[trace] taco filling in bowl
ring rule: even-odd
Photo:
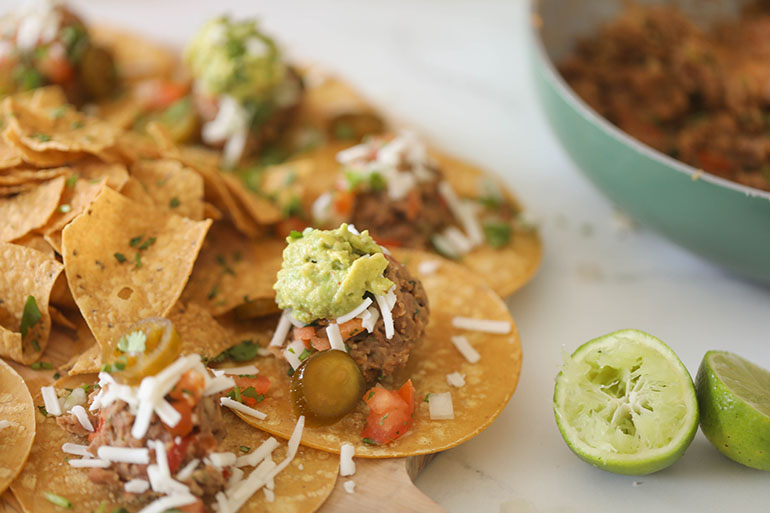
[[[261,146],[277,138],[294,115],[302,97],[303,87],[300,75],[284,61],[280,51],[273,40],[264,34],[253,20],[234,21],[224,17],[207,22],[186,49],[185,59],[193,76],[193,97],[199,113],[204,122],[200,136],[206,144],[223,148],[223,163],[226,168],[236,166],[243,155],[257,152]]]

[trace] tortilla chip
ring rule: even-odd
[[[4,198],[16,195],[24,192],[28,192],[36,188],[37,184],[31,183],[27,183],[23,184],[6,186],[0,186],[0,198]]]
[[[63,312],[59,310],[53,305],[49,305],[49,310],[51,317],[53,323],[58,326],[72,330],[77,330],[77,325],[68,318]]]
[[[122,506],[133,513],[140,509],[144,504],[127,503],[122,491],[111,493],[107,486],[95,484],[88,479],[88,469],[76,469],[69,466],[65,460],[69,456],[60,449],[65,442],[84,444],[86,440],[69,433],[57,425],[55,416],[44,417],[38,411],[35,415],[37,434],[30,453],[29,462],[11,486],[13,493],[27,512],[44,513],[60,513],[61,508],[49,502],[41,492],[42,486],[47,491],[66,498],[72,503],[74,511],[98,511],[102,503],[106,504],[104,511],[111,512]],[[291,464],[275,477],[275,502],[268,503],[260,490],[240,509],[238,513],[276,512],[309,513],[319,508],[332,491],[336,482],[340,459],[327,453],[301,446]],[[241,447],[258,448],[270,435],[252,428],[227,411],[222,411],[227,434],[221,450],[241,454]],[[87,383],[94,383],[97,379],[95,375],[62,378],[56,384],[56,388],[72,388]],[[282,461],[286,453],[286,443],[282,442],[272,455],[276,462]],[[43,405],[39,392],[35,397],[34,404]],[[243,467],[248,475],[251,467]]]
[[[58,206],[64,185],[65,179],[61,176],[43,183],[34,189],[17,195],[13,197],[0,200],[0,237],[0,241],[10,241],[20,238],[35,229],[43,227]]]
[[[132,163],[142,159],[152,159],[160,157],[160,153],[154,141],[147,135],[132,131],[125,131],[118,135],[115,148],[127,162]]]
[[[276,312],[275,293],[272,287],[276,273],[280,269],[285,242],[279,239],[269,238],[250,240],[226,224],[219,222],[213,226],[204,244],[182,297],[185,302],[200,304],[217,317],[247,303],[259,316]]]
[[[10,144],[4,139],[0,137],[0,169],[6,169],[21,165],[22,164],[22,160],[21,156],[14,146]]]
[[[95,115],[114,126],[126,130],[130,130],[135,121],[139,118],[143,111],[143,104],[134,95],[129,92],[124,93],[117,97],[99,101],[96,106],[97,108]]]
[[[262,225],[276,223],[282,219],[281,211],[270,200],[256,192],[249,190],[240,178],[230,173],[222,173],[225,184],[244,210],[248,213],[255,222]]]
[[[6,132],[15,133],[22,145],[37,152],[46,152],[50,151],[98,153],[114,145],[117,133],[117,129],[111,125],[96,118],[86,116],[72,108],[68,108],[56,114],[51,114],[50,110],[34,109],[27,106],[10,96],[2,104],[7,123]]]
[[[14,98],[21,103],[31,108],[39,110],[59,109],[60,107],[73,108],[69,105],[65,94],[62,88],[57,85],[50,85],[37,88],[15,94]]]
[[[21,471],[29,454],[35,434],[35,410],[32,398],[23,379],[7,364],[0,359],[0,419],[9,421],[11,425],[0,430],[0,493],[6,490],[10,484]]]
[[[155,207],[155,203],[141,182],[139,182],[135,177],[130,177],[121,191],[122,195],[140,204]]]
[[[361,436],[368,410],[363,403],[335,425],[317,428],[306,428],[302,440],[303,445],[337,453],[342,442],[354,444],[356,457],[373,458],[400,457],[439,452],[455,446],[473,437],[489,426],[505,407],[515,390],[521,367],[521,347],[517,329],[504,303],[475,273],[457,264],[444,260],[434,274],[419,275],[416,270],[420,261],[440,259],[435,256],[418,252],[401,250],[392,252],[423,283],[430,302],[430,320],[423,340],[412,349],[407,366],[385,388],[394,389],[411,377],[416,391],[417,405],[411,430],[389,445],[377,446],[364,443]],[[269,390],[258,409],[268,415],[262,422],[248,415],[238,414],[248,423],[284,438],[290,437],[296,419],[289,393],[290,379],[287,375],[288,363],[271,356],[255,360],[261,375],[268,377],[271,383]],[[511,322],[512,332],[506,335],[495,335],[454,329],[451,322],[455,315]],[[455,419],[443,421],[430,421],[428,404],[420,399],[429,393],[448,392],[452,394]],[[468,363],[450,341],[450,336],[463,334],[481,355],[480,361],[475,364]],[[445,375],[458,371],[465,375],[466,385],[461,388],[449,387]],[[270,336],[269,332],[261,336],[260,342]]]
[[[179,297],[192,270],[193,265],[211,221],[194,221],[174,215],[167,215],[126,198],[109,188],[104,188],[84,213],[70,223],[63,231],[63,255],[69,287],[80,310],[101,346],[121,335],[134,323],[147,317],[166,315]]]
[[[203,206],[204,218],[208,218],[215,221],[223,219],[223,214],[217,207],[212,204],[208,202],[204,202]]]
[[[184,305],[179,301],[167,316],[180,335],[181,343],[180,355],[197,354],[207,358],[214,358],[225,350],[234,345],[233,334],[215,320],[208,311],[196,304]],[[69,375],[99,372],[102,366],[101,349],[97,343],[76,360]]]
[[[68,152],[56,150],[50,150],[41,152],[31,149],[23,144],[19,135],[13,131],[9,128],[3,131],[2,136],[7,143],[14,146],[16,151],[20,154],[24,162],[42,168],[47,168],[66,165],[77,161],[84,157],[84,154],[80,152]]]
[[[39,182],[70,173],[70,168],[66,167],[58,167],[60,168],[46,169],[42,170],[36,169],[28,169],[20,168],[0,171],[0,185],[16,185],[33,182]]]
[[[51,326],[51,321],[48,308],[50,293],[56,278],[64,267],[58,261],[37,250],[14,244],[0,242],[0,267],[3,271],[0,275],[0,355],[25,364],[31,363],[38,359],[48,342]],[[34,299],[40,315],[39,321],[28,326],[27,336],[23,340],[20,330],[26,302],[31,295]]]
[[[489,286],[502,297],[509,296],[530,281],[535,274],[542,258],[542,244],[536,229],[518,224],[514,224],[510,243],[501,248],[494,248],[486,244],[476,248],[462,258],[460,263],[471,269],[484,279]],[[432,156],[438,160],[447,180],[453,187],[460,198],[479,198],[485,193],[480,188],[481,180],[492,180],[498,183],[499,188],[510,202],[518,207],[520,204],[508,187],[492,174],[466,162],[442,153],[432,152]]]
[[[21,238],[13,242],[15,244],[27,247],[44,253],[48,258],[53,259],[55,258],[55,252],[51,245],[40,235],[34,233],[30,233]]]
[[[138,161],[131,166],[131,175],[140,182],[147,193],[159,210],[197,220],[203,219],[203,209],[204,183],[200,175],[192,169],[185,167],[176,160],[164,159],[149,161]]]

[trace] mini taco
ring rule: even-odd
[[[534,274],[540,259],[540,242],[534,230],[523,222],[522,209],[505,187],[487,174],[459,161],[444,156],[432,157],[424,145],[410,133],[405,132],[395,136],[370,138],[365,142],[336,153],[338,180],[334,190],[319,191],[311,209],[314,226],[328,226],[346,222],[370,231],[378,242],[388,247],[400,247],[436,252],[449,259],[457,260],[482,275],[490,286],[502,296],[510,294],[525,284]],[[324,182],[313,176],[316,183]]]
[[[21,4],[17,9],[0,19],[0,45],[3,49],[0,61],[0,96],[33,89],[47,85],[60,85],[71,103],[80,104],[107,96],[114,92],[118,84],[116,71],[111,53],[104,48],[94,43],[89,34],[89,29],[77,15],[59,3],[49,0],[37,0]]]
[[[302,440],[304,445],[336,453],[344,442],[353,445],[356,456],[374,458],[407,456],[441,451],[465,441],[487,427],[502,410],[515,389],[522,360],[517,329],[501,300],[472,272],[456,264],[423,253],[402,250],[392,254],[374,242],[366,231],[359,233],[345,224],[335,230],[307,230],[290,234],[275,286],[278,306],[284,310],[274,331],[264,331],[261,322],[243,330],[240,336],[265,341],[273,354],[253,361],[260,375],[270,379],[270,390],[236,413],[250,424],[285,438],[291,435],[296,416],[305,415],[307,425]],[[471,328],[487,329],[492,325],[498,334],[464,332],[452,326],[458,320]]]
[[[19,473],[27,460],[35,434],[35,411],[31,396],[24,381],[14,369],[2,360],[0,360],[0,495],[4,492]]]
[[[270,509],[303,512],[315,511],[329,495],[337,478],[338,460],[325,453],[299,446],[303,422],[299,419],[293,438],[287,444],[245,424],[220,405],[222,393],[236,385],[232,376],[223,371],[213,376],[196,355],[176,357],[180,337],[168,320],[146,319],[129,330],[105,352],[106,368],[99,374],[64,378],[52,386],[42,388],[36,400],[40,410],[37,416],[38,435],[32,450],[32,459],[12,486],[13,493],[27,512],[60,511],[60,507],[82,511],[113,511],[121,507],[130,512],[164,512],[172,509],[189,512],[256,512]]]

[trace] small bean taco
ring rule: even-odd
[[[315,176],[309,178],[318,184],[317,198],[311,206],[312,225],[326,227],[346,222],[370,231],[375,239],[384,246],[433,251],[447,258],[458,261],[480,274],[494,290],[503,296],[509,295],[522,286],[532,277],[539,263],[541,251],[540,242],[533,228],[524,221],[522,209],[503,184],[470,165],[440,154],[432,155],[412,133],[404,132],[394,136],[371,137],[363,143],[336,153],[337,167],[318,165],[318,169],[334,169],[338,176],[334,190],[320,190],[324,181]]]
[[[304,422],[300,417],[288,444],[246,425],[221,405],[229,400],[222,395],[236,385],[232,376],[222,372],[212,375],[201,362],[200,355],[177,356],[181,340],[174,327],[166,319],[149,318],[132,327],[104,353],[105,367],[100,374],[64,378],[51,386],[42,387],[37,398],[37,437],[31,451],[32,457],[11,489],[26,511],[55,512],[61,507],[83,511],[114,511],[122,506],[126,511],[148,513],[172,510],[190,512],[254,512],[272,509],[310,513],[321,505],[335,485],[339,460],[323,452],[298,445]]]
[[[35,411],[31,396],[24,381],[14,369],[2,360],[0,360],[0,495],[6,489],[19,473],[27,460],[35,435]]]
[[[267,347],[273,354],[253,361],[261,376],[270,380],[269,392],[233,397],[248,406],[235,411],[246,422],[284,438],[291,435],[296,418],[302,414],[307,421],[302,444],[337,453],[343,443],[353,444],[356,456],[378,458],[433,453],[456,445],[482,431],[502,410],[516,388],[521,362],[521,352],[516,328],[501,299],[472,272],[456,264],[425,253],[402,250],[392,254],[363,232],[344,224],[335,230],[307,230],[290,234],[275,285],[278,305],[283,311]]]

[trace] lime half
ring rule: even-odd
[[[570,356],[565,356],[565,362],[556,380],[554,395],[554,413],[559,430],[570,449],[583,460],[603,470],[622,474],[637,475],[649,474],[669,466],[681,456],[692,441],[698,426],[698,406],[694,387],[690,374],[672,350],[659,339],[638,330],[623,330],[589,341],[580,347]]]
[[[770,372],[732,353],[721,351],[709,351],[704,356],[696,377],[696,387],[701,415],[701,429],[714,446],[731,459],[747,466],[764,470],[770,470]]]

